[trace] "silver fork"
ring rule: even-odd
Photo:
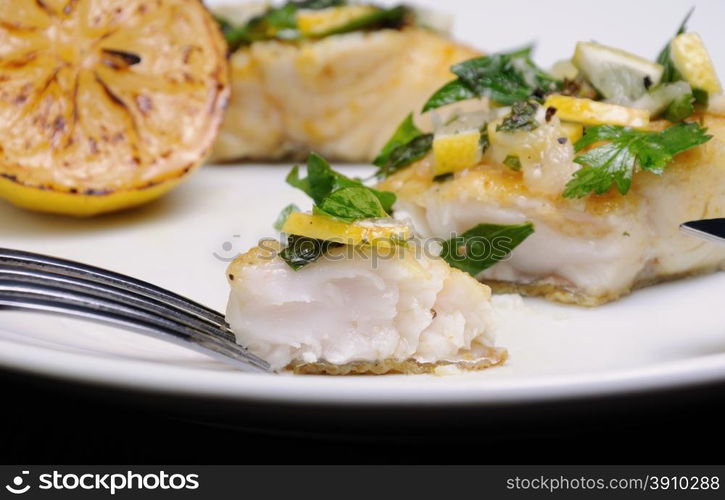
[[[0,248],[0,309],[7,308],[57,313],[125,325],[148,335],[178,344],[214,357],[245,371],[271,371],[268,364],[236,343],[234,335],[222,314],[172,292],[140,280],[107,270],[75,262],[23,251]]]

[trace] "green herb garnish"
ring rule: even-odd
[[[348,0],[292,0],[280,6],[271,8],[264,13],[253,18],[244,25],[240,26],[235,26],[224,18],[215,17],[232,52],[241,46],[264,40],[282,40],[293,41],[305,38],[299,31],[297,21],[297,13],[301,10],[319,10],[348,5]],[[410,16],[410,10],[403,5],[390,8],[377,8],[370,13],[351,20],[346,24],[332,28],[326,32],[314,34],[314,38],[322,38],[328,36],[362,30],[390,28],[400,28],[405,24]]]
[[[503,160],[503,164],[515,171],[520,171],[522,167],[519,156],[514,155],[507,155],[505,159]]]
[[[423,112],[463,100],[479,97],[488,97],[500,104],[507,105],[531,98],[542,99],[545,95],[562,89],[563,83],[536,66],[531,59],[532,47],[517,51],[476,58],[455,65],[450,69],[458,78],[439,89],[428,101],[423,108]]]
[[[707,91],[700,89],[693,89],[692,93],[696,105],[703,109],[707,108],[709,104],[709,94]]]
[[[529,101],[520,101],[513,104],[510,112],[496,128],[496,131],[513,132],[522,130],[529,131],[536,129],[539,125],[536,119],[536,114],[538,107],[537,103]]]
[[[250,44],[257,41],[273,39],[292,40],[299,37],[296,16],[298,10],[303,9],[316,10],[345,5],[346,0],[305,0],[303,1],[290,1],[278,7],[274,7],[248,21],[245,25],[235,26],[227,20],[217,17],[218,22],[231,52],[242,46]]]
[[[633,175],[638,168],[662,175],[665,168],[677,154],[709,141],[713,137],[706,134],[707,130],[696,123],[679,123],[661,132],[642,131],[618,126],[607,125],[591,127],[587,129],[584,135],[575,145],[575,151],[579,152],[597,142],[606,141],[609,142],[576,157],[574,161],[582,166],[568,183],[564,193],[564,197],[575,198],[582,197],[590,193],[604,194],[615,184],[621,194],[626,194],[630,189]]]
[[[379,8],[368,14],[352,20],[348,23],[331,29],[325,32],[316,34],[315,37],[320,38],[329,36],[357,31],[375,29],[382,29],[386,28],[397,29],[405,25],[406,19],[410,13],[409,7],[401,6],[397,6],[389,9],[383,8]]]
[[[389,215],[383,207],[380,200],[373,189],[363,186],[352,186],[342,188],[329,194],[319,205],[315,207],[318,211],[322,213],[345,222],[350,223],[363,219],[388,217]]]
[[[695,99],[692,93],[687,93],[672,101],[665,110],[662,116],[666,119],[674,123],[679,122],[692,115],[695,111]]]
[[[427,133],[416,137],[407,144],[399,147],[393,150],[386,165],[378,170],[375,175],[379,177],[384,178],[401,169],[425,157],[432,149],[434,137],[433,133]]]
[[[479,95],[460,79],[449,82],[439,89],[426,103],[422,111],[425,112],[450,104],[479,97]]]
[[[426,134],[416,127],[413,121],[413,116],[411,112],[403,121],[372,163],[380,168],[374,175],[379,178],[384,178],[399,170],[424,157],[432,149],[433,134]]]
[[[666,119],[673,122],[681,121],[693,114],[695,111],[695,106],[706,108],[709,100],[709,96],[707,92],[700,89],[692,89],[692,93],[684,95],[670,103],[662,115]],[[682,76],[676,68],[671,58],[671,44],[674,36],[660,52],[656,61],[664,67],[663,75],[661,79],[661,84],[677,82],[683,80]],[[687,14],[676,32],[675,37],[687,32],[687,24],[694,11],[694,6]]]
[[[395,194],[385,191],[380,191],[364,186],[361,181],[349,178],[333,170],[327,161],[315,153],[310,153],[307,162],[307,178],[299,178],[299,167],[295,165],[286,178],[287,183],[303,191],[310,196],[318,207],[322,207],[330,195],[344,188],[357,187],[372,193],[378,200],[385,213],[385,216],[392,213],[392,207],[396,200]],[[354,196],[357,191],[347,191]],[[360,216],[359,220],[368,216]],[[342,216],[348,218],[350,216]]]
[[[315,153],[310,153],[307,162],[307,177],[301,179],[298,166],[293,167],[285,180],[288,184],[304,192],[314,200],[313,213],[326,216],[349,223],[364,219],[389,217],[392,212],[392,207],[397,197],[391,192],[379,191],[364,185],[361,181],[349,178],[333,170],[327,161]],[[293,269],[298,270],[320,258],[330,248],[341,244],[297,235],[290,235],[287,246],[279,254]],[[292,205],[284,209],[278,220],[278,224],[283,224],[287,216],[297,208]]]
[[[318,260],[325,252],[334,247],[341,246],[341,244],[297,235],[289,235],[286,247],[280,251],[279,255],[292,269],[296,271]]]
[[[488,129],[488,123],[484,123],[480,130],[479,146],[483,155],[490,146],[490,141]]]
[[[458,236],[443,243],[442,247],[441,256],[451,266],[475,276],[502,260],[515,248],[534,232],[534,225],[528,222],[523,224],[513,225],[480,224]]]

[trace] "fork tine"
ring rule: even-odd
[[[120,288],[63,275],[52,274],[40,270],[9,266],[0,264],[0,281],[4,281],[22,284],[31,284],[48,286],[60,290],[73,291],[115,302],[147,311],[215,336],[224,336],[227,340],[234,341],[235,337],[228,325],[218,325],[202,320],[197,316],[157,301]]]
[[[24,251],[0,248],[0,264],[13,265],[77,278],[123,289],[158,301],[180,310],[188,311],[201,319],[209,321],[218,326],[227,326],[224,316],[214,310],[157,286],[138,279],[96,267],[68,260],[56,258]]]
[[[40,285],[34,285],[4,281],[0,281],[0,306],[30,310],[60,313],[87,318],[90,317],[140,328],[146,333],[166,341],[171,341],[222,360],[236,367],[268,372],[270,367],[266,362],[248,352],[245,348],[222,336],[214,336],[151,313],[111,301],[70,291],[54,289]]]

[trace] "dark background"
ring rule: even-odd
[[[634,395],[624,398],[595,399],[534,406],[491,409],[461,408],[372,409],[275,407],[132,393],[0,371],[4,399],[0,411],[0,456],[4,464],[84,464],[107,463],[132,464],[328,464],[511,463],[627,464],[720,463],[725,443],[725,384],[674,391]]]

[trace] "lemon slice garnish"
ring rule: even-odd
[[[125,208],[147,202],[167,191],[201,163],[214,141],[228,95],[228,82],[225,43],[213,18],[198,0],[168,0],[164,1],[126,0],[122,2],[80,0],[60,2],[0,1],[0,165],[0,196],[26,208],[63,214],[88,215]]]
[[[638,109],[595,101],[588,99],[559,95],[551,95],[546,99],[545,106],[556,108],[558,116],[561,120],[589,125],[600,125],[607,124],[634,127],[643,127],[648,124],[650,115],[647,110]]]
[[[670,47],[670,58],[683,79],[689,83],[693,88],[706,91],[710,94],[722,94],[722,87],[709,54],[700,36],[696,33],[684,33],[674,38]]]
[[[628,103],[637,99],[643,95],[649,86],[655,85],[660,82],[664,70],[663,66],[628,52],[593,42],[578,42],[572,63],[577,67],[599,92],[607,98],[623,103]],[[649,80],[647,85],[644,80]]]
[[[301,10],[296,15],[297,24],[299,32],[306,36],[312,36],[321,35],[333,31],[338,28],[342,27],[357,19],[367,16],[378,10],[378,8],[370,5],[351,5],[315,10]]]
[[[349,245],[365,245],[389,247],[408,240],[412,234],[410,227],[406,224],[392,219],[377,220],[379,219],[360,221],[349,224],[324,215],[317,215],[299,212],[294,212],[288,216],[282,228],[283,233],[291,234]]]
[[[435,136],[433,143],[433,153],[435,165],[435,171],[436,175],[459,171],[476,165],[481,160],[480,133],[476,130],[447,135]]]

